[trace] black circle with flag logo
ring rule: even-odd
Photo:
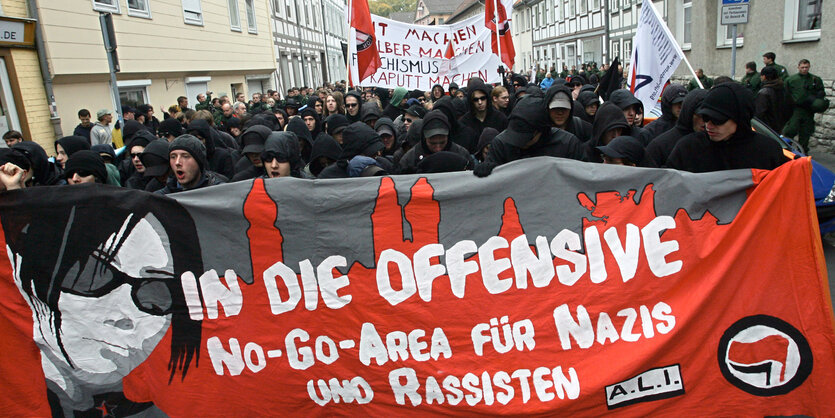
[[[772,396],[785,394],[800,386],[811,373],[813,366],[813,355],[807,340],[798,329],[782,319],[766,315],[755,315],[743,318],[733,324],[723,333],[718,345],[718,363],[723,376],[733,385],[746,392],[758,396]]]

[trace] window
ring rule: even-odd
[[[784,41],[806,41],[819,40],[821,35],[821,16],[822,0],[785,0],[784,27]]]
[[[257,34],[257,25],[253,1],[255,0],[245,0],[246,11],[248,27],[248,32],[252,34]]]
[[[626,62],[631,60],[632,45],[632,41],[633,40],[629,39],[628,40],[624,40],[623,45],[623,62]]]
[[[203,25],[203,20],[202,9],[200,0],[182,0],[183,11],[184,17],[184,22],[188,24]]]
[[[294,4],[294,0],[287,0],[286,5],[286,15],[287,19],[291,21],[295,19]]]
[[[579,11],[580,9],[580,14],[584,14],[587,13],[588,10],[587,5],[588,5],[587,0],[578,0],[579,6],[580,4]]]
[[[150,18],[150,8],[147,0],[127,0],[128,14],[130,16],[140,17],[145,18]]]
[[[124,106],[136,107],[141,104],[149,103],[147,87],[151,85],[151,79],[145,79],[143,80],[127,80],[117,81],[117,86],[119,87],[120,103]]]
[[[92,0],[93,5],[93,9],[97,11],[102,12],[120,13],[120,9],[119,0]]]
[[[595,11],[599,9],[600,9],[600,0],[590,0],[591,2],[591,10]]]
[[[612,58],[621,58],[621,62],[623,60],[620,55],[620,41],[618,40],[613,40],[611,43]]]
[[[228,0],[228,7],[229,11],[230,23],[231,30],[241,32],[241,23],[239,10],[238,5],[238,0]]]
[[[691,48],[692,36],[692,0],[681,0],[677,20],[678,20],[677,31],[676,35],[681,45],[682,49],[686,50]]]

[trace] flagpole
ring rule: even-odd
[[[350,58],[351,54],[350,47],[352,41],[355,45],[356,43],[355,39],[352,40],[351,32],[352,4],[352,0],[348,0],[348,11],[347,9],[348,27],[348,52],[346,56],[346,81],[345,92],[347,95],[349,85],[351,84],[350,75]]]
[[[695,79],[700,88],[705,89],[695,72],[689,61],[678,43],[679,42],[673,42],[679,54],[683,59],[688,68]],[[644,0],[642,7],[646,7],[647,3],[659,21],[663,23],[663,27],[665,31],[670,39],[676,39],[672,35],[669,29],[664,21],[652,5],[651,1]]]
[[[499,24],[498,7],[498,3],[497,5],[498,0],[493,0],[494,4],[494,13],[496,36],[498,50],[498,54],[500,62],[500,67],[504,67],[503,59],[501,49],[501,39],[499,33]]]

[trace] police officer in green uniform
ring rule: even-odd
[[[760,74],[757,70],[755,62],[751,61],[751,62],[746,63],[746,75],[742,78],[741,83],[750,90],[756,95],[760,88],[762,84],[762,82],[760,78]]]
[[[806,59],[801,59],[798,65],[798,73],[786,78],[786,86],[795,104],[794,110],[790,119],[783,130],[784,136],[792,138],[798,136],[798,141],[807,153],[809,140],[815,129],[814,115],[815,110],[813,105],[816,99],[825,99],[825,93],[824,86],[821,78],[810,73],[810,61]]]
[[[700,68],[696,70],[696,74],[704,89],[709,90],[713,85],[713,80],[710,78],[704,75],[703,70]],[[687,87],[688,91],[691,91],[700,88],[698,82],[697,84],[696,78],[691,78]]]
[[[779,76],[785,81],[789,75],[785,67],[781,65],[775,63],[776,55],[772,52],[766,52],[763,56],[763,62],[766,67],[773,66],[777,71]]]

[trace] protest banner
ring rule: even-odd
[[[7,255],[0,262],[1,405],[5,414],[20,416],[165,413],[171,416],[499,414],[598,415],[826,415],[835,408],[835,368],[833,318],[811,192],[809,159],[794,160],[773,171],[740,170],[702,174],[600,165],[543,157],[506,164],[484,179],[465,173],[338,180],[259,179],[177,194],[174,198],[103,186],[44,187],[6,193],[0,201],[0,222]]]
[[[636,33],[633,39],[633,47],[627,79],[628,87],[635,97],[641,101],[646,113],[650,112],[657,104],[667,82],[683,59],[686,60],[683,52],[664,22],[655,11],[651,1],[644,0],[641,7]]]
[[[378,51],[381,59],[381,65],[374,74],[360,82],[357,73],[356,47],[349,45],[349,52],[351,69],[350,75],[353,85],[384,87],[392,89],[399,87],[428,91],[436,84],[441,84],[446,91],[450,83],[454,82],[461,86],[465,85],[470,78],[478,77],[489,83],[501,82],[501,75],[497,72],[500,62],[498,54],[494,53],[494,42],[490,35],[496,33],[485,27],[485,15],[479,15],[448,25],[419,25],[403,23],[372,14]],[[510,31],[501,34],[503,43],[509,39]],[[513,15],[510,6],[506,4],[507,16]],[[455,55],[450,59],[447,51],[451,48]]]

